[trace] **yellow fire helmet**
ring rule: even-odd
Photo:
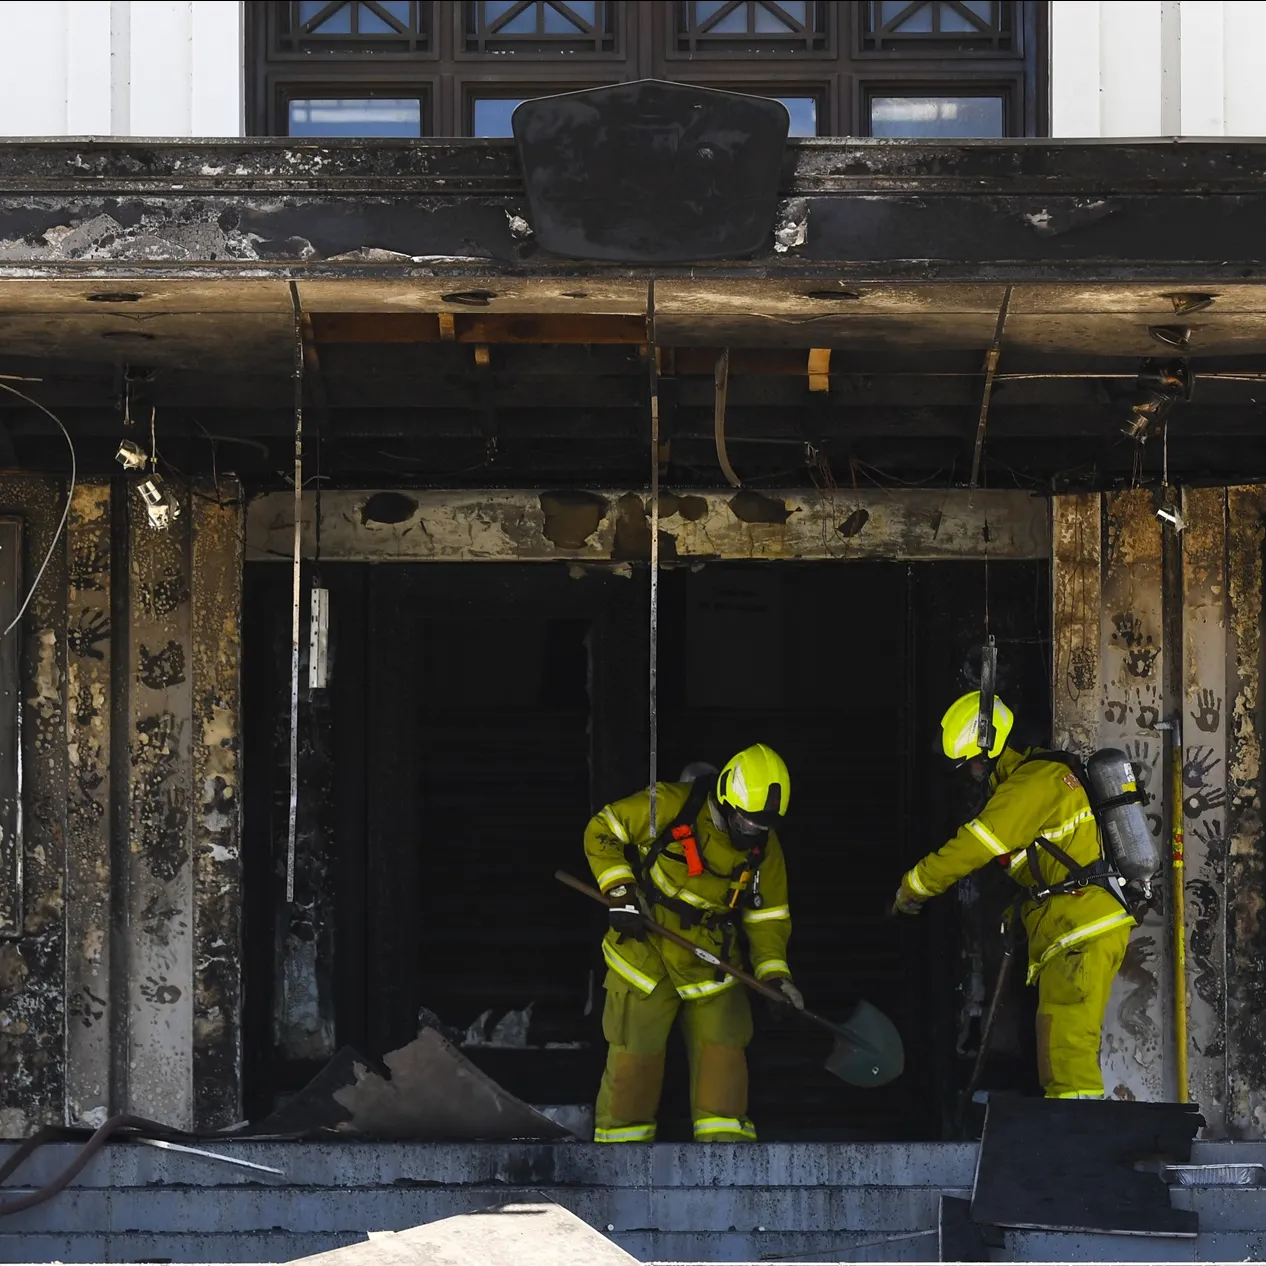
[[[766,829],[776,824],[778,818],[786,814],[790,798],[790,776],[785,762],[773,749],[763,744],[756,744],[741,751],[724,766],[718,778],[716,798],[732,819],[737,818],[740,825],[750,824]]]
[[[944,714],[941,722],[943,749],[946,756],[957,761],[969,760],[981,755],[978,739],[978,722],[980,706],[980,691],[972,691],[958,698]],[[1014,723],[1014,715],[1002,700],[995,696],[992,717],[995,733],[995,742],[988,754],[990,758],[996,758],[1003,750]]]

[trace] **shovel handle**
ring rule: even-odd
[[[661,925],[640,912],[639,917],[647,930],[689,951],[693,956],[740,981],[755,992],[772,1001],[790,1005],[781,990],[769,985],[742,969],[726,963],[695,944],[683,935]],[[611,903],[607,897],[594,888],[564,871],[557,870],[554,877],[562,884],[609,908]]]

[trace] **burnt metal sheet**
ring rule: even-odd
[[[1227,710],[1228,744],[1227,769],[1227,1012],[1228,1072],[1227,1127],[1231,1137],[1260,1138],[1266,1136],[1266,978],[1261,967],[1266,958],[1266,849],[1262,818],[1262,767],[1263,547],[1266,542],[1266,492],[1258,486],[1227,489],[1228,525],[1227,576],[1229,658]]]
[[[1196,1213],[1170,1208],[1169,1192],[1155,1174],[1135,1167],[1159,1156],[1180,1163],[1189,1160],[1192,1140],[1203,1121],[1196,1106],[1167,1103],[1036,1099],[994,1094],[989,1099],[970,1210],[977,1224],[1044,1230],[1103,1231],[1129,1234],[1195,1236],[1198,1226]]]
[[[1226,562],[1227,538],[1227,492],[1221,488],[1185,489],[1181,507],[1186,526],[1182,536],[1183,593],[1182,598],[1183,664],[1181,719],[1183,730],[1183,777],[1189,1089],[1192,1100],[1200,1104],[1212,1138],[1225,1136],[1227,1083],[1226,1000],[1227,825],[1228,660]]]
[[[111,490],[108,482],[81,483],[75,490],[68,523],[67,748],[69,765],[66,903],[66,1123],[98,1126],[110,1115],[111,1039],[113,1000],[111,881],[114,866],[111,847],[111,730],[113,653],[111,547]]]
[[[181,513],[166,532],[151,529],[135,485],[128,489],[129,602],[128,689],[128,841],[125,926],[127,939],[126,1110],[188,1131],[194,1124],[193,1069],[195,919],[191,837],[191,749],[193,721],[190,673],[191,611],[190,496],[168,485],[181,499]]]
[[[373,1138],[475,1140],[537,1139],[544,1140],[570,1138],[570,1132],[507,1092],[474,1065],[434,1027],[423,1028],[412,1043],[383,1057],[391,1079],[385,1079],[362,1064],[355,1067],[356,1084],[334,1092],[333,1098],[351,1115],[345,1127]]]
[[[564,257],[631,263],[667,263],[745,257],[769,245],[790,119],[786,106],[770,98],[655,80],[643,80],[527,100],[514,109],[512,127],[523,168],[532,234],[543,249]]]
[[[1046,500],[1024,492],[945,490],[935,491],[852,490],[831,496],[797,491],[664,493],[660,499],[661,557],[665,559],[949,559],[987,555],[994,560],[1044,558],[1050,546]],[[646,501],[641,493],[608,489],[599,491],[331,491],[322,495],[321,557],[346,561],[535,561],[560,560],[625,563],[649,558],[650,534]],[[267,493],[252,500],[247,511],[247,559],[276,562],[293,536],[293,497]],[[311,558],[315,550],[315,498],[305,500],[304,553]]]
[[[193,891],[194,901],[193,1050],[194,1122],[199,1129],[220,1129],[242,1118],[242,1030],[241,699],[240,675],[243,538],[243,497],[236,480],[224,479],[195,487],[192,502],[191,618]]]
[[[64,917],[68,771],[66,733],[67,556],[63,545],[53,551],[41,585],[36,589],[22,625],[12,636],[19,639],[23,721],[21,739],[23,779],[23,902],[20,935],[0,944],[0,1137],[21,1137],[46,1124],[61,1124],[64,1113],[65,1073],[65,930]],[[34,574],[29,560],[42,560],[52,547],[68,493],[62,480],[15,476],[0,480],[0,514],[21,516],[26,526],[27,575]]]
[[[1172,713],[1177,702],[1167,696],[1162,526],[1156,517],[1150,488],[1111,494],[1106,498],[1102,558],[1100,672],[1101,708],[1096,745],[1118,747],[1126,751],[1147,799],[1145,807],[1149,828],[1163,855],[1168,856],[1168,734],[1155,726]],[[1154,1101],[1172,1097],[1172,1031],[1170,1019],[1172,949],[1169,914],[1151,911],[1131,934],[1125,959],[1114,983],[1104,1021],[1101,1057],[1107,1095],[1115,1098]]]
[[[550,256],[535,239],[516,148],[484,141],[316,141],[260,138],[161,144],[124,141],[16,141],[0,144],[0,263],[51,276],[70,268],[113,277],[153,270],[229,275],[246,268],[326,277],[365,274],[389,265],[474,274],[588,274],[594,266]],[[1257,174],[1266,163],[1266,147],[1257,141],[1237,143],[1119,141],[926,142],[843,139],[802,141],[787,145],[776,221],[790,231],[783,254],[770,245],[753,260],[728,263],[750,274],[814,274],[829,262],[833,280],[928,277],[982,281],[1125,279],[1243,282],[1263,278],[1258,229],[1266,202]]]

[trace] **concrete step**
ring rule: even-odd
[[[1266,1232],[1266,1187],[1219,1187],[1189,1188],[1173,1187],[1171,1191],[1171,1202],[1175,1208],[1193,1210],[1198,1214],[1200,1232],[1227,1231]]]
[[[996,1260],[1048,1262],[1234,1262],[1266,1260],[1266,1232],[1204,1231],[1194,1238],[1155,1236],[1077,1234],[1031,1231],[1010,1231],[1005,1234],[1007,1249]]]
[[[158,1185],[248,1186],[263,1182],[342,1189],[399,1185],[591,1185],[644,1188],[648,1186],[859,1186],[964,1187],[973,1182],[977,1148],[975,1143],[706,1144],[604,1145],[584,1144],[477,1144],[314,1142],[248,1142],[211,1139],[202,1144],[208,1150],[284,1170],[283,1179],[181,1153],[162,1151],[137,1143],[108,1143],[75,1180],[75,1187],[150,1187]],[[41,1186],[65,1168],[78,1153],[78,1145],[54,1144],[40,1149],[13,1178],[28,1186]],[[0,1163],[17,1145],[0,1143]]]
[[[595,1227],[622,1232],[649,1229],[670,1232],[754,1232],[759,1226],[774,1231],[862,1231],[880,1234],[918,1230],[935,1225],[940,1194],[938,1189],[899,1187],[840,1188],[816,1187],[619,1188],[466,1186],[333,1191],[327,1188],[231,1188],[71,1189],[32,1209],[5,1217],[3,1232],[53,1233],[69,1226],[86,1233],[165,1232],[202,1235],[241,1232],[337,1233],[404,1229],[503,1203],[530,1203],[543,1197],[564,1207]],[[968,1188],[955,1188],[950,1194],[968,1196]]]
[[[284,1262],[362,1241],[364,1233],[293,1234],[276,1232],[210,1234],[128,1233],[97,1235],[64,1232],[34,1235],[0,1234],[0,1263],[62,1262],[67,1263],[143,1262],[208,1263]],[[638,1231],[609,1237],[641,1262],[689,1266],[718,1262],[768,1265],[775,1258],[800,1263],[935,1261],[935,1233],[877,1244],[875,1235],[848,1232],[684,1233]]]

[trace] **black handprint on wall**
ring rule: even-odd
[[[1146,730],[1154,730],[1160,718],[1160,703],[1159,692],[1155,686],[1140,688],[1138,696],[1137,712],[1135,717],[1138,728]]]
[[[1190,713],[1197,728],[1206,733],[1215,733],[1221,725],[1221,712],[1224,701],[1209,688],[1200,691],[1196,698],[1196,711]]]
[[[1149,785],[1152,771],[1152,754],[1150,742],[1146,740],[1135,740],[1126,746],[1126,753],[1134,769],[1136,780],[1140,788],[1145,794]]]
[[[98,643],[109,639],[111,630],[109,620],[103,612],[86,608],[81,611],[77,624],[67,628],[67,641],[70,652],[76,656],[85,656],[100,660],[104,659],[104,651],[98,648]]]
[[[1111,724],[1122,724],[1125,720],[1127,713],[1127,703],[1122,700],[1109,699],[1105,701],[1105,720]]]
[[[1210,854],[1216,854],[1221,848],[1223,841],[1221,819],[1210,818],[1206,821],[1193,824],[1189,831],[1190,835],[1204,844]]]
[[[1187,750],[1189,754],[1183,766],[1182,776],[1184,785],[1193,788],[1201,788],[1206,782],[1211,771],[1221,763],[1220,758],[1216,757],[1212,747],[1195,747]]]
[[[1185,816],[1189,818],[1197,818],[1214,809],[1222,808],[1226,803],[1226,790],[1218,786],[1204,791],[1197,791],[1185,797],[1183,803]]]

